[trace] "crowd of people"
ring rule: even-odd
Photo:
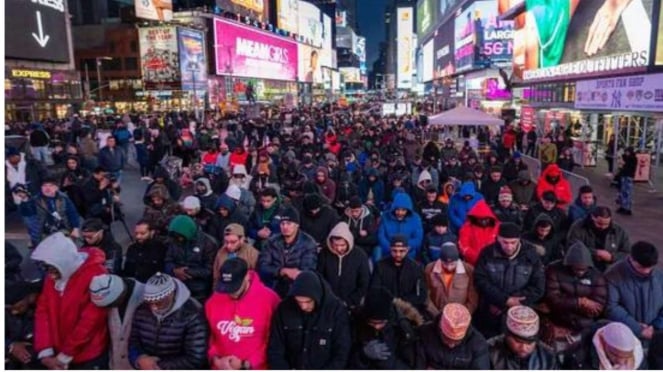
[[[208,115],[201,123],[183,113],[126,116],[115,118],[73,116],[69,120],[10,125],[8,133],[27,135],[31,150],[9,147],[6,153],[7,212],[21,215],[30,238],[29,259],[36,263],[36,274],[26,275],[20,252],[6,241],[5,313],[6,369],[640,369],[663,368],[663,272],[658,266],[658,250],[651,242],[633,240],[614,220],[607,201],[599,200],[589,184],[574,191],[564,175],[569,154],[558,157],[551,138],[564,139],[564,127],[539,136],[521,133],[507,124],[498,134],[483,130],[473,143],[454,133],[422,143],[426,120],[414,116],[380,117],[325,107],[265,115],[259,119]],[[144,203],[144,214],[133,227],[132,241],[127,247],[118,244],[109,226],[125,222],[122,203]],[[143,200],[123,200],[127,164],[135,161],[145,188]],[[524,162],[520,151],[538,154],[544,168],[537,180]],[[627,151],[622,168],[622,189],[629,188],[629,155]],[[630,214],[630,195],[626,189],[619,213]]]

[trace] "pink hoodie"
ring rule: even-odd
[[[249,271],[250,285],[248,292],[238,300],[234,300],[227,294],[214,293],[205,305],[206,318],[210,327],[210,337],[208,355],[210,362],[215,355],[221,357],[233,355],[242,360],[248,360],[252,369],[267,369],[267,349],[272,315],[280,301],[278,295],[262,283],[255,271]]]

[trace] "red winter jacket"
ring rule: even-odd
[[[498,232],[500,223],[486,202],[482,199],[477,202],[468,213],[468,217],[462,226],[459,232],[459,251],[466,262],[475,266],[480,254],[485,247],[495,242]],[[479,219],[482,218],[491,218],[493,222],[486,227],[482,227],[472,223],[474,219]]]
[[[573,196],[570,184],[568,180],[564,178],[562,173],[557,164],[551,164],[544,170],[538,180],[536,191],[538,200],[541,200],[544,192],[549,191],[553,191],[557,198],[557,205],[564,210],[572,201]],[[555,177],[559,177],[559,181],[553,185],[547,179],[548,176]]]
[[[104,266],[105,254],[97,248],[90,248],[85,250],[88,256],[84,262],[69,278],[62,293],[55,289],[55,283],[50,276],[46,276],[42,292],[38,299],[35,317],[35,343],[34,347],[37,352],[52,348],[56,356],[60,353],[73,357],[72,363],[81,363],[97,358],[108,351],[108,345],[107,310],[96,306],[91,301],[88,287],[93,277],[107,272]]]
[[[508,149],[512,149],[515,147],[516,141],[517,140],[516,133],[512,130],[508,130],[503,136],[503,144],[504,148]]]
[[[248,152],[244,151],[240,153],[236,151],[233,151],[230,156],[229,159],[229,165],[231,170],[235,165],[242,165],[246,166],[249,154]]]

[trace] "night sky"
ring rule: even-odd
[[[388,0],[359,0],[357,6],[358,17],[357,18],[361,35],[366,37],[367,49],[367,66],[368,70],[372,69],[373,62],[379,57],[379,43],[384,41],[385,37],[384,10]]]

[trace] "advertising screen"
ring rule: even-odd
[[[336,10],[335,15],[335,22],[337,27],[346,27],[347,25],[347,15],[346,11]]]
[[[600,79],[579,81],[575,84],[577,88],[575,102],[575,107],[581,109],[610,110],[624,110],[658,112],[663,112],[663,73],[659,74],[635,75],[623,77],[615,77]]]
[[[298,10],[299,0],[277,0],[277,27],[286,31],[294,33],[298,33],[299,21],[298,14]]]
[[[434,1],[438,1],[438,9],[439,19],[441,19],[445,16],[457,5],[460,0],[436,0]]]
[[[136,17],[144,19],[160,21],[171,21],[173,18],[173,11],[172,0],[149,1],[143,0],[134,0]]]
[[[333,39],[332,18],[324,13],[323,16],[323,42],[320,59],[320,65],[332,68],[334,67],[333,62]]]
[[[168,26],[158,27],[139,28],[139,39],[140,47],[141,67],[144,84],[147,89],[178,89],[181,81],[180,58],[178,51],[177,31],[176,27]]]
[[[334,70],[332,70],[331,73],[331,86],[333,91],[338,91],[340,88],[341,76],[339,72]]]
[[[300,0],[298,7],[298,27],[300,35],[312,41],[313,46],[318,47],[322,47],[323,37],[323,25],[320,16],[321,14],[319,9],[313,4]]]
[[[659,66],[663,66],[663,5],[661,5],[660,10],[658,21],[658,26],[656,46],[656,51],[655,64]]]
[[[422,75],[421,82],[427,82],[433,80],[434,64],[434,40],[430,39],[426,44],[424,44],[423,48]]]
[[[357,37],[354,52],[359,58],[360,61],[365,61],[366,59],[366,38],[364,37]]]
[[[207,86],[207,65],[205,55],[205,40],[203,31],[180,28],[178,30],[178,46],[180,58],[182,90],[193,90],[195,85],[195,90],[204,90]]]
[[[632,1],[620,2],[626,6],[613,8],[609,7],[605,1],[579,1],[576,7],[569,7],[570,2],[563,2],[563,6],[546,3],[533,5],[527,0],[525,12],[517,18],[514,36],[514,75],[528,82],[576,79],[618,73],[640,72],[646,69],[650,59],[650,46],[652,26],[652,9],[654,1]],[[503,13],[510,9],[500,9]]]
[[[360,69],[355,67],[341,67],[343,68],[339,68],[339,71],[342,76],[345,83],[356,83],[361,82],[361,78]]]
[[[296,42],[286,39],[274,36],[270,33],[264,32],[218,18],[214,19],[215,54],[217,75],[230,75],[244,77],[250,77],[279,80],[297,81],[297,69],[298,51]]]
[[[408,89],[412,87],[413,66],[412,61],[414,53],[413,34],[413,9],[409,7],[397,9],[397,89]]]
[[[317,84],[323,83],[322,71],[320,61],[320,49],[312,47],[308,45],[299,43],[298,46],[298,56],[299,54],[298,63],[298,81],[303,82]]]
[[[216,5],[226,11],[230,11],[230,12],[254,19],[256,19],[261,22],[267,22],[269,18],[269,11],[268,7],[269,1],[263,0],[216,0]]]
[[[417,6],[417,34],[420,39],[422,38],[431,31],[436,22],[436,18],[437,12],[435,8],[436,0],[420,0]]]
[[[453,19],[451,19],[439,27],[434,38],[434,57],[435,61],[434,70],[434,78],[436,79],[453,75],[455,72],[454,57],[454,23]]]
[[[499,21],[496,1],[483,0],[475,2],[457,16],[455,20],[455,67],[458,72],[468,70],[478,66],[483,63],[511,61],[513,52],[513,21]]]
[[[6,0],[5,5],[6,16],[5,21],[5,57],[12,58],[64,62],[69,62],[69,47],[66,30],[66,23],[65,0],[61,0],[37,3],[33,1],[17,0]]]

